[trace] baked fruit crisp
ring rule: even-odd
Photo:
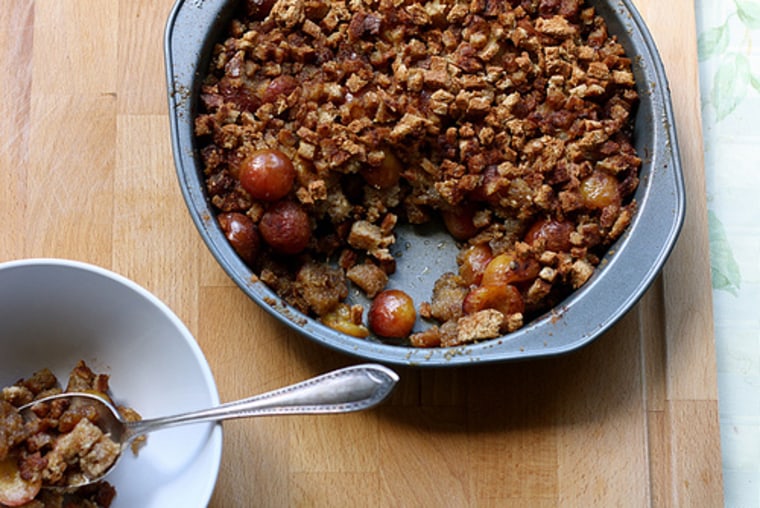
[[[95,373],[81,360],[71,372],[64,390],[50,369],[41,370],[11,386],[3,388],[0,397],[0,506],[48,507],[61,506],[103,508],[110,506],[116,494],[114,487],[105,481],[74,489],[58,490],[41,489],[42,485],[65,488],[78,483],[85,477],[96,477],[108,469],[120,454],[120,445],[112,440],[96,424],[97,411],[90,405],[73,406],[67,399],[41,403],[33,409],[37,418],[25,420],[18,411],[19,407],[44,397],[65,392],[86,392],[100,395],[110,401],[109,376]],[[131,408],[117,407],[126,420],[137,420],[141,417]]]
[[[335,329],[362,338],[372,332],[394,343],[423,347],[454,346],[507,334],[555,306],[590,279],[604,253],[632,221],[641,162],[632,144],[633,120],[638,101],[631,61],[595,9],[578,0],[249,0],[242,2],[222,42],[217,43],[202,87],[195,129],[209,198],[218,211],[218,222],[238,254],[266,284],[290,305]],[[398,223],[422,224],[439,220],[459,244],[458,273],[441,274],[428,301],[414,303],[385,286],[397,267],[391,251]],[[369,309],[346,303],[351,283],[373,300]],[[425,330],[412,330],[418,315],[430,324]]]

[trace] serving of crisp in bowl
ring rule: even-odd
[[[100,483],[72,491],[64,488],[78,482],[80,476],[96,477],[115,459],[113,447],[95,424],[81,425],[95,419],[91,413],[62,412],[37,427],[23,421],[17,409],[44,396],[66,391],[85,391],[111,400],[130,418],[151,418],[219,405],[219,399],[213,376],[199,345],[175,314],[159,299],[134,282],[108,270],[82,262],[60,259],[27,259],[0,263],[0,423],[0,506],[94,506],[158,508],[168,506],[206,507],[213,493],[221,461],[222,433],[221,426],[205,423],[153,433],[135,453],[125,449],[120,463]]]
[[[655,47],[639,15],[629,2],[533,1],[514,2],[285,0],[177,2],[166,30],[166,57],[173,145],[180,186],[196,226],[219,263],[240,288],[270,313],[323,345],[365,358],[392,363],[439,366],[535,357],[569,352],[593,340],[635,304],[660,270],[675,242],[684,217],[684,190],[666,77]]]

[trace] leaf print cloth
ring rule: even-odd
[[[722,447],[725,506],[731,508],[760,507],[760,0],[696,0],[700,83],[702,106],[705,164],[708,197],[710,245]]]

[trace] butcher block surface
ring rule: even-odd
[[[273,417],[225,422],[223,459],[212,507],[265,506],[721,506],[723,502],[716,377],[694,12],[692,0],[637,0],[637,5],[655,37],[669,76],[687,190],[687,217],[680,239],[663,272],[639,304],[608,333],[581,350],[557,358],[451,369],[396,368],[402,381],[388,402],[372,411],[335,416]],[[89,262],[115,271],[146,287],[169,305],[196,336],[216,378],[221,399],[227,401],[265,391],[360,360],[323,348],[279,323],[245,296],[218,266],[197,233],[180,194],[172,158],[163,62],[163,31],[173,0],[8,0],[0,13],[0,261],[34,257],[59,257]]]

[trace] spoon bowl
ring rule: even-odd
[[[114,406],[99,395],[81,392],[71,392],[45,397],[22,406],[19,410],[26,419],[36,418],[35,408],[43,404],[62,399],[68,400],[70,405],[86,405],[94,409],[96,414],[87,417],[112,441],[119,445],[120,450],[110,465],[100,474],[92,477],[84,476],[76,483],[63,486],[53,485],[43,485],[48,488],[74,489],[100,481],[115,468],[125,449],[136,439],[150,432],[185,424],[219,421],[246,417],[297,414],[324,414],[353,412],[370,408],[381,402],[389,395],[399,379],[397,374],[384,366],[375,364],[364,364],[332,371],[304,381],[262,394],[203,410],[189,412],[176,415],[136,421],[126,421]]]

